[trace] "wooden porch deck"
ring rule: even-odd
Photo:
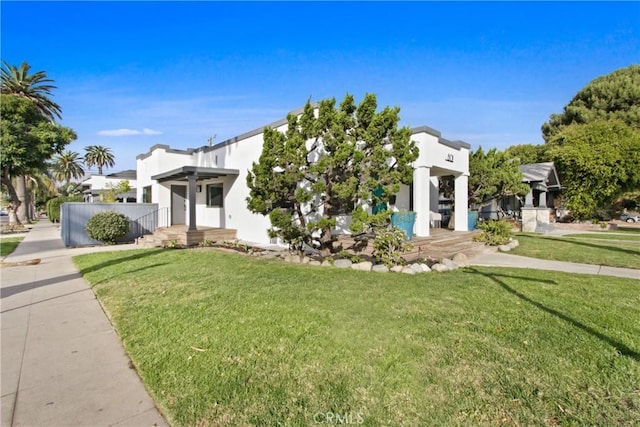
[[[145,235],[143,239],[139,239],[139,244],[149,247],[156,246],[164,246],[171,242],[175,242],[181,245],[190,246],[194,246],[206,240],[212,241],[233,240],[237,238],[237,230],[233,229],[209,227],[203,226],[197,226],[195,231],[189,231],[187,225],[174,225],[169,227],[160,227],[152,235]]]

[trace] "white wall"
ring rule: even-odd
[[[468,159],[469,155],[469,149],[462,147],[459,149],[453,148],[439,142],[439,138],[425,132],[421,132],[413,135],[412,140],[416,141],[420,149],[420,153],[415,165],[417,167],[424,166],[424,167],[444,169],[448,171],[456,171],[460,173],[468,175],[469,167]],[[433,175],[437,175],[436,171]]]
[[[184,166],[194,165],[193,155],[186,153],[181,153],[169,152],[164,148],[160,147],[151,151],[150,155],[142,159],[138,158],[136,162],[137,174],[137,198],[138,202],[142,202],[143,187],[152,186],[152,203],[158,203],[160,208],[165,207],[170,207],[170,196],[167,198],[165,191],[161,189],[161,185],[150,177]],[[170,193],[170,185],[168,190]]]

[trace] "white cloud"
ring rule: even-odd
[[[142,131],[138,130],[130,129],[122,128],[124,129],[106,130],[97,131],[97,135],[102,136],[119,137],[123,136],[144,135],[159,135],[163,133],[152,129],[144,128]]]

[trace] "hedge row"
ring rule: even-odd
[[[80,197],[72,197],[60,196],[55,198],[48,200],[46,204],[46,210],[47,216],[50,221],[55,223],[60,222],[61,210],[61,205],[66,202],[82,202],[84,198]]]

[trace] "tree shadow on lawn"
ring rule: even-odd
[[[542,239],[562,242],[576,245],[580,245],[592,248],[599,249],[615,251],[624,253],[632,255],[640,255],[640,250],[627,249],[614,246],[601,245],[580,241],[576,239],[572,239],[556,237],[533,236],[529,235],[520,235],[517,239],[525,238],[538,239]]]
[[[113,275],[92,283],[91,286],[93,287],[111,280],[116,279],[122,276],[127,276],[132,274],[138,272],[166,265],[169,263],[154,263],[154,264],[134,269],[135,270],[121,270],[117,273]]]
[[[640,354],[627,346],[600,332],[555,309],[548,307],[519,292],[511,287],[503,281],[498,278],[501,277],[515,278],[539,282],[541,280],[524,277],[493,273],[488,273],[480,271],[474,268],[465,269],[472,274],[478,274],[488,278],[510,293],[522,300],[578,328],[614,347],[619,353],[640,362]],[[550,282],[557,284],[553,281]]]
[[[108,260],[108,261],[80,269],[79,273],[83,276],[100,270],[106,268],[123,263],[130,261],[138,260],[146,257],[155,255],[159,253],[165,249],[156,249],[154,250],[147,250],[139,252],[126,256],[119,258]]]

